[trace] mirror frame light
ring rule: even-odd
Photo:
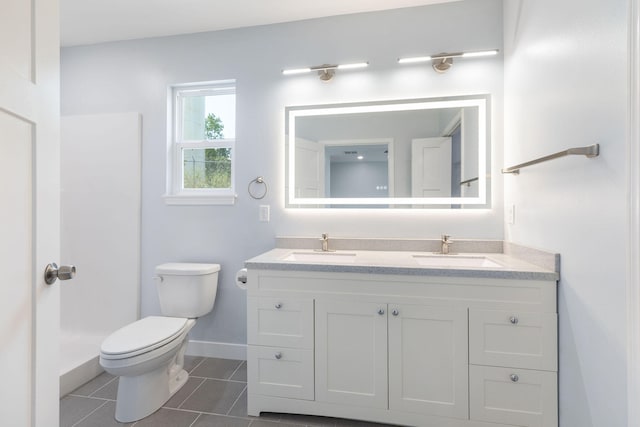
[[[471,95],[436,98],[407,99],[403,100],[306,106],[294,106],[285,108],[286,127],[286,160],[285,192],[286,208],[307,207],[331,207],[325,205],[355,205],[367,207],[367,205],[393,205],[393,207],[416,207],[416,205],[427,205],[431,208],[455,204],[473,205],[478,208],[484,208],[488,204],[487,195],[487,183],[491,165],[487,163],[489,157],[487,152],[489,136],[490,100],[490,95]],[[361,113],[423,110],[443,108],[463,108],[466,107],[478,107],[478,197],[434,197],[430,198],[408,197],[360,198],[301,198],[295,196],[295,164],[296,118],[303,117],[343,114],[356,114]]]

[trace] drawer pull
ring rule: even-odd
[[[394,316],[398,316],[399,315],[399,311],[398,309],[394,309],[392,312],[393,317]]]
[[[385,312],[385,310],[381,308],[380,308],[377,313],[380,315],[383,315]]]
[[[280,352],[275,353],[275,359],[277,359],[278,359],[278,360],[282,358],[282,353]]]
[[[519,319],[517,317],[513,316],[509,318],[509,320],[511,324],[515,324],[514,325],[518,324]]]
[[[276,309],[278,309],[282,308],[282,304],[280,303],[276,303],[275,306]]]
[[[519,378],[520,377],[516,374],[511,374],[510,377],[511,381],[514,382],[518,382]]]

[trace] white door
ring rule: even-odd
[[[305,198],[320,198],[325,197],[325,175],[324,146],[318,142],[297,138],[295,150],[296,173],[295,178],[295,193],[296,197]]]
[[[414,305],[401,305],[389,304],[389,409],[394,410],[468,419],[468,371],[467,308],[433,307]]]
[[[333,301],[316,301],[316,401],[336,403],[362,407],[387,408],[387,327],[386,304]]]
[[[436,137],[432,138],[412,139],[412,185],[412,197],[451,197],[451,137]]]
[[[0,364],[3,368],[3,384],[0,388],[0,420],[1,425],[49,427],[59,425],[58,379],[59,284],[45,285],[43,274],[46,264],[59,260],[59,31],[58,1],[3,0],[0,10],[0,269],[2,276],[0,283]]]

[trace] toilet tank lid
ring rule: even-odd
[[[167,263],[156,266],[156,273],[166,275],[202,275],[215,273],[220,271],[220,264],[195,263]]]

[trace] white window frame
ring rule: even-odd
[[[168,127],[167,172],[167,192],[163,197],[166,203],[172,205],[233,205],[237,196],[235,190],[235,176],[236,138],[230,138],[210,140],[182,140],[183,116],[183,100],[188,97],[195,96],[236,94],[235,80],[225,80],[221,81],[174,85],[169,88],[168,95],[169,104],[167,121]],[[183,171],[184,165],[182,155],[183,149],[204,149],[207,148],[231,148],[231,188],[219,189],[204,188],[192,189],[183,189]]]

